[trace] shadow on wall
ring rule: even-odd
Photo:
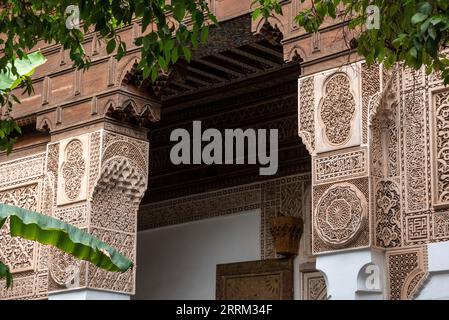
[[[216,265],[219,264],[259,260],[261,251],[260,242],[260,209],[247,212],[216,218],[204,220],[144,231],[138,233],[136,290],[136,294],[133,299],[164,299],[168,300],[179,299],[202,299],[206,300],[215,299],[216,277]]]

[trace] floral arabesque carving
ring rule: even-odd
[[[375,206],[376,222],[376,245],[383,247],[397,247],[401,245],[401,207],[399,190],[396,184],[392,181],[382,181],[378,183],[376,190],[376,202]]]
[[[65,161],[62,167],[62,176],[64,180],[64,192],[67,198],[72,201],[77,199],[81,191],[81,187],[82,179],[85,173],[86,167],[86,163],[83,157],[83,146],[81,140],[73,140],[66,146],[65,155]]]
[[[11,268],[13,272],[18,272],[26,270],[33,270],[35,265],[34,261],[36,252],[36,246],[34,242],[15,237],[11,237],[9,233],[9,225],[7,222],[0,231],[0,260],[7,264]],[[38,185],[36,184],[0,192],[0,203],[16,206],[31,210],[37,210],[38,202]]]
[[[449,91],[445,91],[435,95],[435,103],[434,110],[435,114],[434,123],[434,137],[433,141],[434,147],[434,178],[434,203],[438,205],[449,205]]]
[[[300,81],[300,89],[299,106],[299,119],[298,123],[299,127],[299,134],[309,153],[313,154],[315,149],[315,134],[314,111],[314,79],[315,78],[311,77]]]
[[[326,243],[332,246],[342,246],[352,241],[357,235],[365,223],[367,212],[367,203],[364,195],[354,185],[347,183],[340,183],[332,186],[322,195],[318,202],[315,215],[315,228],[319,237]]]
[[[349,78],[344,73],[337,73],[329,78],[326,83],[324,89],[325,95],[322,102],[319,114],[323,126],[324,136],[331,145],[338,146],[345,144],[351,138],[353,119],[355,118],[356,108],[356,104],[354,96],[352,92]]]
[[[49,273],[53,281],[59,286],[66,288],[77,283],[79,287],[80,271],[82,262],[70,255],[66,254],[62,251],[58,249],[52,248],[51,251],[51,261],[49,265]]]

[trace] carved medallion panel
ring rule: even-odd
[[[73,139],[68,139],[60,142],[58,174],[57,206],[63,205],[80,201],[87,199],[87,191],[89,148],[89,142],[88,135],[84,135]]]
[[[313,223],[312,245],[313,253],[316,254],[331,251],[360,247],[367,247],[370,243],[369,235],[368,212],[368,207],[369,191],[368,178],[361,178],[334,184],[313,186],[313,215],[312,219]]]
[[[314,96],[316,153],[320,153],[360,145],[362,136],[361,127],[362,114],[361,105],[361,81],[360,64],[356,64],[350,67],[344,67],[340,69],[324,72],[314,76],[315,95]]]

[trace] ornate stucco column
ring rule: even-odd
[[[312,253],[317,256],[316,267],[325,274],[330,299],[356,299],[368,295],[372,298],[383,298],[385,293],[383,253],[376,248],[374,239],[373,214],[376,205],[372,190],[376,180],[371,170],[370,160],[372,151],[378,147],[378,142],[372,140],[370,126],[370,113],[379,101],[384,85],[382,70],[379,66],[367,67],[362,61],[338,69],[330,70],[304,77],[299,80],[299,133],[312,158]],[[376,153],[373,160],[379,160]],[[373,283],[371,277],[378,277]]]
[[[84,229],[115,248],[135,262],[135,256],[137,225],[137,213],[140,201],[147,187],[148,173],[148,145],[145,132],[139,133],[120,126],[108,124],[105,128],[88,133],[67,137],[48,145],[47,158],[47,174],[44,186],[46,198],[55,199],[49,213],[58,218]],[[76,260],[58,250],[52,250],[50,255],[49,276],[49,287],[50,299],[57,292],[82,288],[109,291],[129,295],[133,294],[135,289],[135,270],[130,270],[123,274],[106,272],[87,263]]]

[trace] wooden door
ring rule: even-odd
[[[217,265],[216,292],[216,296],[217,300],[293,300],[293,259],[272,259],[265,260],[239,263],[223,264]]]

